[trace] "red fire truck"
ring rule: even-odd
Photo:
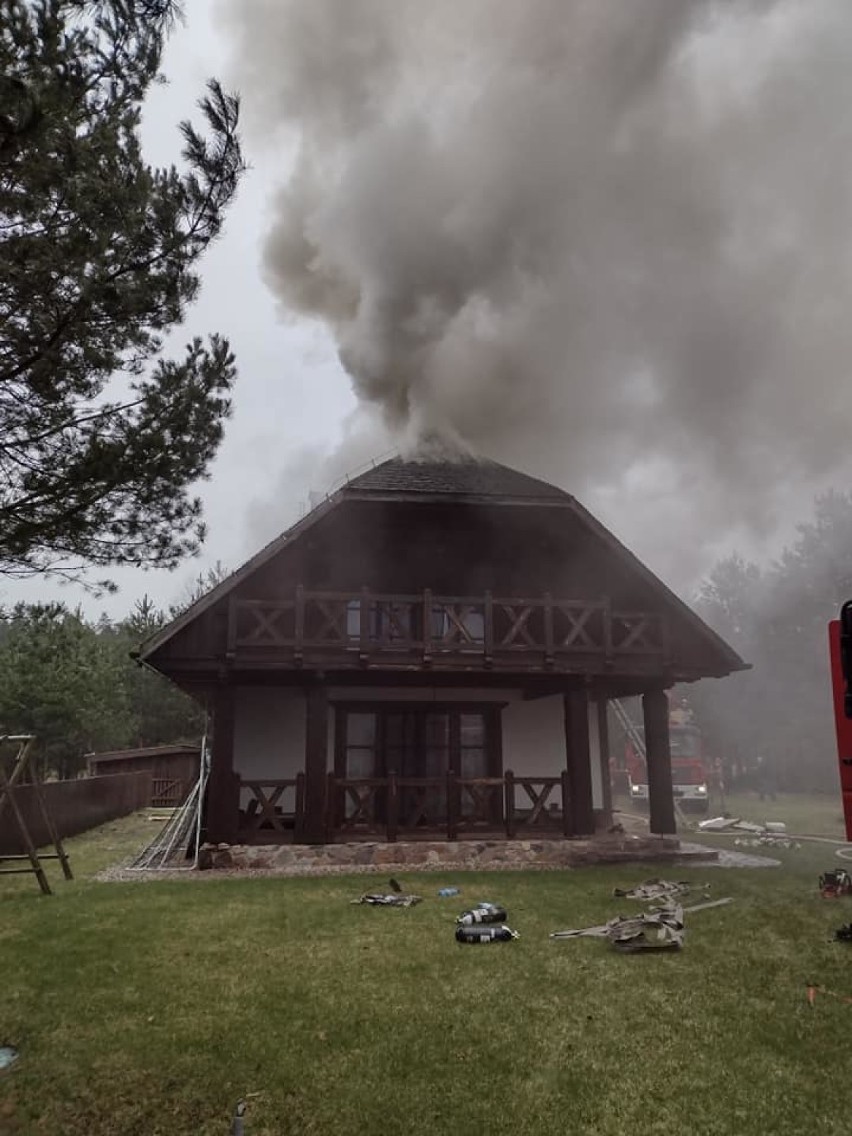
[[[683,706],[671,711],[669,724],[673,793],[683,811],[706,814],[709,808],[708,764],[704,756],[701,731],[694,723],[692,713]],[[648,802],[648,782],[644,743],[644,730],[634,724],[627,733],[625,756],[629,796],[632,802],[644,803]]]
[[[836,733],[840,776],[847,840],[852,841],[852,600],[842,606],[839,619],[829,622],[829,638]]]

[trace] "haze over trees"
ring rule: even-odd
[[[826,627],[845,600],[852,599],[852,494],[832,490],[816,498],[812,518],[797,526],[797,537],[772,564],[763,568],[734,554],[718,563],[705,581],[696,605],[700,613],[754,668],[719,682],[705,682],[683,690],[696,712],[709,752],[747,780],[761,756],[779,789],[837,789],[837,768]]]

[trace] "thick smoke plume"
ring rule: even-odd
[[[618,501],[643,502],[658,521],[702,531],[702,539],[721,540],[731,527],[770,530],[789,495],[835,474],[848,454],[852,419],[852,3],[833,0],[242,0],[230,10],[239,32],[241,81],[254,125],[291,154],[270,219],[264,270],[285,311],[319,318],[330,326],[359,398],[380,407],[391,433],[437,437],[556,480],[612,518]]]

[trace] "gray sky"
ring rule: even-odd
[[[394,42],[396,13],[403,25],[409,10],[424,20],[422,5],[409,5],[405,0],[279,0],[185,0],[186,24],[177,30],[168,47],[163,67],[170,83],[152,92],[143,127],[148,159],[159,166],[177,159],[179,147],[178,121],[191,115],[206,78],[214,74],[231,87],[239,80],[244,96],[244,135],[247,157],[253,167],[242,185],[238,201],[229,214],[224,235],[202,265],[203,291],[178,339],[217,330],[229,338],[238,360],[239,378],[234,395],[235,410],[209,480],[201,488],[210,535],[201,557],[170,574],[126,570],[112,574],[120,588],[118,595],[95,601],[73,586],[61,588],[46,580],[0,583],[0,603],[60,597],[70,604],[80,602],[91,615],[103,610],[116,617],[128,611],[134,600],[146,592],[164,606],[179,599],[198,572],[219,560],[232,569],[293,521],[307,505],[309,491],[326,490],[333,481],[387,451],[392,442],[374,402],[371,410],[356,402],[348,376],[343,372],[331,334],[320,320],[288,316],[285,309],[292,276],[283,287],[278,281],[278,300],[264,279],[263,246],[273,230],[281,208],[280,188],[286,184],[297,160],[291,118],[315,128],[319,139],[329,136],[329,123],[320,119],[319,112],[339,98],[345,108],[349,96],[346,81],[369,84],[358,71],[347,77],[344,71],[353,63],[345,48],[351,42],[371,50],[371,33],[391,60],[409,66],[411,45],[416,42],[415,64],[428,63],[430,49],[442,60],[445,47],[439,39],[402,38],[399,46]],[[789,533],[793,522],[804,519],[812,493],[823,484],[832,483],[844,487],[842,461],[813,462],[812,476],[802,479],[796,469],[773,489],[774,471],[760,498],[750,492],[746,480],[740,495],[736,480],[717,495],[707,491],[706,472],[715,466],[720,484],[725,483],[725,467],[742,457],[743,441],[730,414],[720,426],[728,449],[723,457],[712,453],[714,437],[708,446],[696,445],[693,404],[684,403],[681,421],[673,420],[673,429],[683,428],[683,438],[674,446],[660,445],[659,456],[649,449],[642,455],[642,426],[631,434],[629,417],[619,445],[617,432],[602,429],[600,446],[589,430],[575,434],[574,447],[579,456],[573,464],[553,453],[554,436],[558,447],[561,427],[549,437],[549,457],[543,445],[536,447],[537,428],[547,434],[550,402],[542,398],[539,425],[530,419],[530,436],[516,451],[504,435],[490,447],[486,437],[483,452],[558,482],[573,493],[670,584],[687,593],[718,556],[734,547],[756,556],[770,554]],[[800,58],[796,44],[809,39],[784,20],[800,20],[809,7],[794,0],[762,0],[741,6],[757,12],[756,23],[744,30],[763,51],[767,82],[778,82],[778,96],[784,96],[778,60],[799,74],[803,63],[812,69],[815,53],[819,62],[826,36],[808,41]],[[540,41],[532,39],[533,20],[526,17],[511,36],[493,32],[488,6],[477,0],[467,0],[461,7],[444,3],[435,5],[433,26],[449,35],[456,15],[478,50],[482,43],[483,56],[472,64],[502,75],[492,64],[508,43],[525,66],[561,49],[547,33]],[[645,270],[658,276],[662,260],[656,264],[642,248],[643,234],[630,229],[630,210],[620,216],[622,202],[614,198],[614,224],[605,208],[597,210],[599,192],[594,184],[586,186],[578,178],[579,199],[588,217],[586,232],[560,234],[593,270],[601,243],[595,236],[613,237],[613,256],[623,251],[624,243],[639,250],[638,263],[654,265]],[[718,79],[719,90],[748,102],[753,92],[731,81],[731,72],[740,77],[755,65],[746,39],[727,36],[724,27],[698,69],[704,92]],[[609,51],[611,34],[631,45],[637,38],[630,24],[639,0],[595,0],[594,4],[576,1],[572,10],[581,30],[589,32],[589,53],[595,51],[596,35]],[[574,319],[575,355],[582,360],[585,348],[591,366],[601,361],[600,344],[587,342],[586,328],[599,328],[609,317],[613,281],[602,272],[600,290],[583,287],[567,306]],[[701,261],[701,224],[708,222],[715,200],[706,209],[701,177],[706,178],[710,152],[698,142],[690,153],[699,211],[682,210],[687,234],[697,240],[687,267],[689,277],[700,278],[708,263]],[[778,149],[753,158],[750,136],[737,137],[737,160],[745,169],[750,161],[758,162],[751,174],[776,173],[793,184],[799,162],[782,135]],[[670,309],[683,322],[688,320],[689,291],[677,285],[673,276],[668,296],[664,287],[642,294],[649,299],[649,328],[657,318],[656,340],[667,340]],[[516,342],[531,344],[530,356],[541,346],[544,362],[549,366],[554,351],[563,352],[562,316],[549,308],[530,322]],[[481,132],[493,131],[491,157],[495,169],[503,169],[500,186],[510,186],[519,164],[504,144],[502,125],[505,117],[497,102],[490,116],[486,105],[477,124]],[[727,290],[727,278],[721,274],[717,293],[708,287],[697,299],[714,301],[716,326],[726,333],[741,330],[738,308],[745,293]],[[598,145],[607,124],[596,133],[589,131],[586,151],[582,121],[575,130],[577,150],[566,173],[554,163],[553,174],[556,193],[562,192],[559,179],[567,176],[570,189],[576,170],[605,147]],[[666,86],[648,86],[651,94],[643,105],[638,73],[633,75],[636,119],[651,144],[656,144],[653,127]],[[849,123],[848,105],[842,118],[834,118],[850,67],[839,46],[837,59],[827,60],[826,74],[838,76],[835,88],[826,88],[836,104],[827,112],[840,143],[845,137],[841,128]],[[653,41],[654,20],[675,43],[678,21],[670,18],[683,0],[646,0],[644,28]],[[646,215],[655,221],[667,215],[652,181],[626,165],[627,185],[637,201],[646,193],[654,209]],[[483,189],[464,162],[471,149],[463,132],[453,139],[453,103],[447,100],[446,136],[457,145],[456,156],[462,186],[467,173],[474,193]],[[348,162],[355,169],[365,151],[348,128],[327,152],[331,165]],[[517,15],[535,10],[542,16],[542,29],[551,28],[562,7],[547,0],[530,0],[531,7],[507,5],[503,12]],[[785,125],[787,112],[777,98],[767,104],[753,104],[766,118],[766,129],[758,122],[760,138]],[[360,185],[366,192],[365,210],[360,216],[353,205],[352,218],[364,229],[375,216],[380,230],[385,226],[382,208],[375,209],[375,189],[362,179]],[[415,230],[419,217],[407,218],[402,209],[416,198],[410,187],[395,196],[400,203],[399,232],[414,232],[430,244],[429,216],[419,234]],[[541,157],[522,122],[517,144],[528,161]],[[776,11],[777,54],[759,21],[770,8]],[[720,126],[717,133],[723,156],[732,153],[726,119],[717,105]],[[470,390],[493,394],[495,380],[487,370],[484,379],[475,373]],[[807,231],[810,185],[803,181],[801,202],[793,200]],[[672,335],[672,358],[682,351],[688,365],[693,338],[700,338],[698,328],[689,343]],[[799,90],[792,105],[824,117],[822,103],[801,98]],[[440,66],[427,76],[437,99],[443,97],[445,85]],[[651,42],[641,64],[653,66],[667,44]],[[583,374],[576,392],[593,422],[594,400],[582,388]],[[771,416],[771,400],[756,401],[758,423]],[[795,419],[776,435],[783,441],[796,442]],[[846,422],[837,414],[840,401],[835,408],[825,407],[824,424]],[[279,87],[291,101],[284,112],[272,106]],[[814,234],[826,243],[815,251],[830,255],[833,233]],[[368,78],[381,82],[405,69],[391,67]],[[571,93],[556,89],[556,107],[571,106]],[[449,398],[443,402],[462,418],[470,409]],[[368,124],[380,142],[384,122],[380,115]],[[790,407],[796,407],[797,374],[791,374]],[[837,166],[843,179],[833,178],[840,188],[849,186],[848,169]],[[329,191],[325,209],[334,222],[335,196]],[[671,213],[683,207],[675,180]],[[362,250],[372,256],[383,238],[382,233]],[[813,0],[822,21],[832,6]],[[702,465],[690,460],[699,447],[709,459]],[[800,142],[811,127],[807,115],[800,122]],[[807,342],[794,366],[808,365]],[[673,403],[688,387],[683,384],[670,390]],[[558,138],[565,129],[560,116],[552,122]],[[373,162],[369,171],[381,182],[384,171]],[[390,84],[382,97],[392,101],[399,94]],[[418,285],[417,259],[410,274],[415,293]],[[812,351],[815,376],[819,371],[818,344]],[[301,82],[304,103],[291,105]],[[849,150],[845,144],[836,146],[838,163]],[[616,394],[609,411],[625,411]],[[560,396],[552,404],[564,417],[565,405]],[[535,97],[545,88],[537,80],[530,88]],[[707,406],[716,406],[715,388],[711,386]],[[647,109],[652,131],[648,133],[641,116]],[[770,440],[773,460],[779,455],[774,434]],[[601,78],[589,67],[589,83],[597,84]],[[366,52],[367,67],[375,65],[376,53]],[[251,40],[266,26],[270,34],[255,39],[256,53]],[[626,448],[633,448],[634,460],[622,460]],[[732,299],[719,311],[718,299],[729,295]],[[522,195],[532,183],[522,182],[515,189]],[[446,28],[440,28],[441,10],[448,14]],[[585,58],[576,63],[581,82]],[[709,239],[718,244],[713,227],[708,225]],[[513,318],[526,317],[524,310],[510,311]],[[604,26],[611,15],[620,27]],[[558,343],[546,342],[555,328]],[[487,17],[477,29],[477,12]],[[554,275],[555,291],[565,283]],[[683,122],[670,123],[676,135]],[[783,365],[784,340],[781,356],[772,366]],[[450,354],[454,367],[462,357]],[[608,269],[610,261],[604,256],[601,267]],[[557,221],[567,211],[559,205]],[[441,194],[455,188],[440,185]],[[845,271],[845,261],[838,257],[840,268]],[[600,10],[610,14],[598,21]],[[683,294],[684,307],[675,306]],[[326,193],[321,180],[318,193]],[[662,161],[670,155],[660,150]],[[400,168],[403,183],[407,172]]]

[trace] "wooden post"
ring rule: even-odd
[[[361,591],[359,609],[359,655],[361,663],[367,663],[369,659],[370,639],[370,595],[368,587],[362,587]]]
[[[551,593],[546,593],[544,599],[544,607],[543,611],[544,619],[545,657],[545,666],[552,667],[554,663],[555,640],[553,603]]]
[[[234,772],[235,689],[229,681],[223,681],[215,688],[213,699],[213,735],[211,749],[211,760],[207,793],[207,840],[214,843],[234,843],[237,838],[239,815],[239,778]]]
[[[325,838],[326,842],[333,842],[336,830],[343,821],[342,811],[334,771],[329,771],[326,778],[326,809]],[[299,842],[305,844],[304,827]]]
[[[432,593],[431,589],[424,589],[423,598],[423,660],[424,664],[431,664],[432,642]]]
[[[507,770],[504,777],[505,813],[505,823],[507,839],[514,839],[516,834],[515,807],[515,791],[514,774],[512,770]]]
[[[303,834],[305,811],[305,776],[303,771],[299,771],[296,776],[295,796],[294,843],[303,843]]]
[[[569,773],[567,768],[562,770],[561,775],[562,809],[562,829],[564,837],[571,837],[573,829],[571,799],[571,786]]]
[[[569,781],[572,830],[574,836],[594,835],[595,828],[590,757],[588,697],[585,688],[564,694],[564,712],[566,747],[566,766]]]
[[[665,689],[655,689],[644,694],[642,699],[644,724],[650,812],[650,831],[662,835],[676,834],[676,827],[672,778],[669,727],[669,706]]]
[[[484,602],[484,663],[486,668],[490,668],[493,663],[494,643],[493,598],[491,591],[485,591]]]
[[[305,818],[303,838],[306,844],[323,844],[326,840],[326,811],[327,783],[326,774],[328,739],[328,712],[327,691],[324,683],[305,688],[306,714],[305,745]]]
[[[389,771],[388,776],[386,811],[386,838],[389,843],[393,843],[397,840],[399,816],[399,797],[397,776],[394,771]]]
[[[610,773],[609,735],[608,726],[608,699],[601,697],[597,703],[598,727],[603,805],[603,810],[608,826],[612,824],[613,809],[612,794],[612,787]]]
[[[449,769],[446,776],[447,822],[447,837],[449,841],[455,841],[458,835],[459,813],[459,789],[458,780],[454,770]]]

